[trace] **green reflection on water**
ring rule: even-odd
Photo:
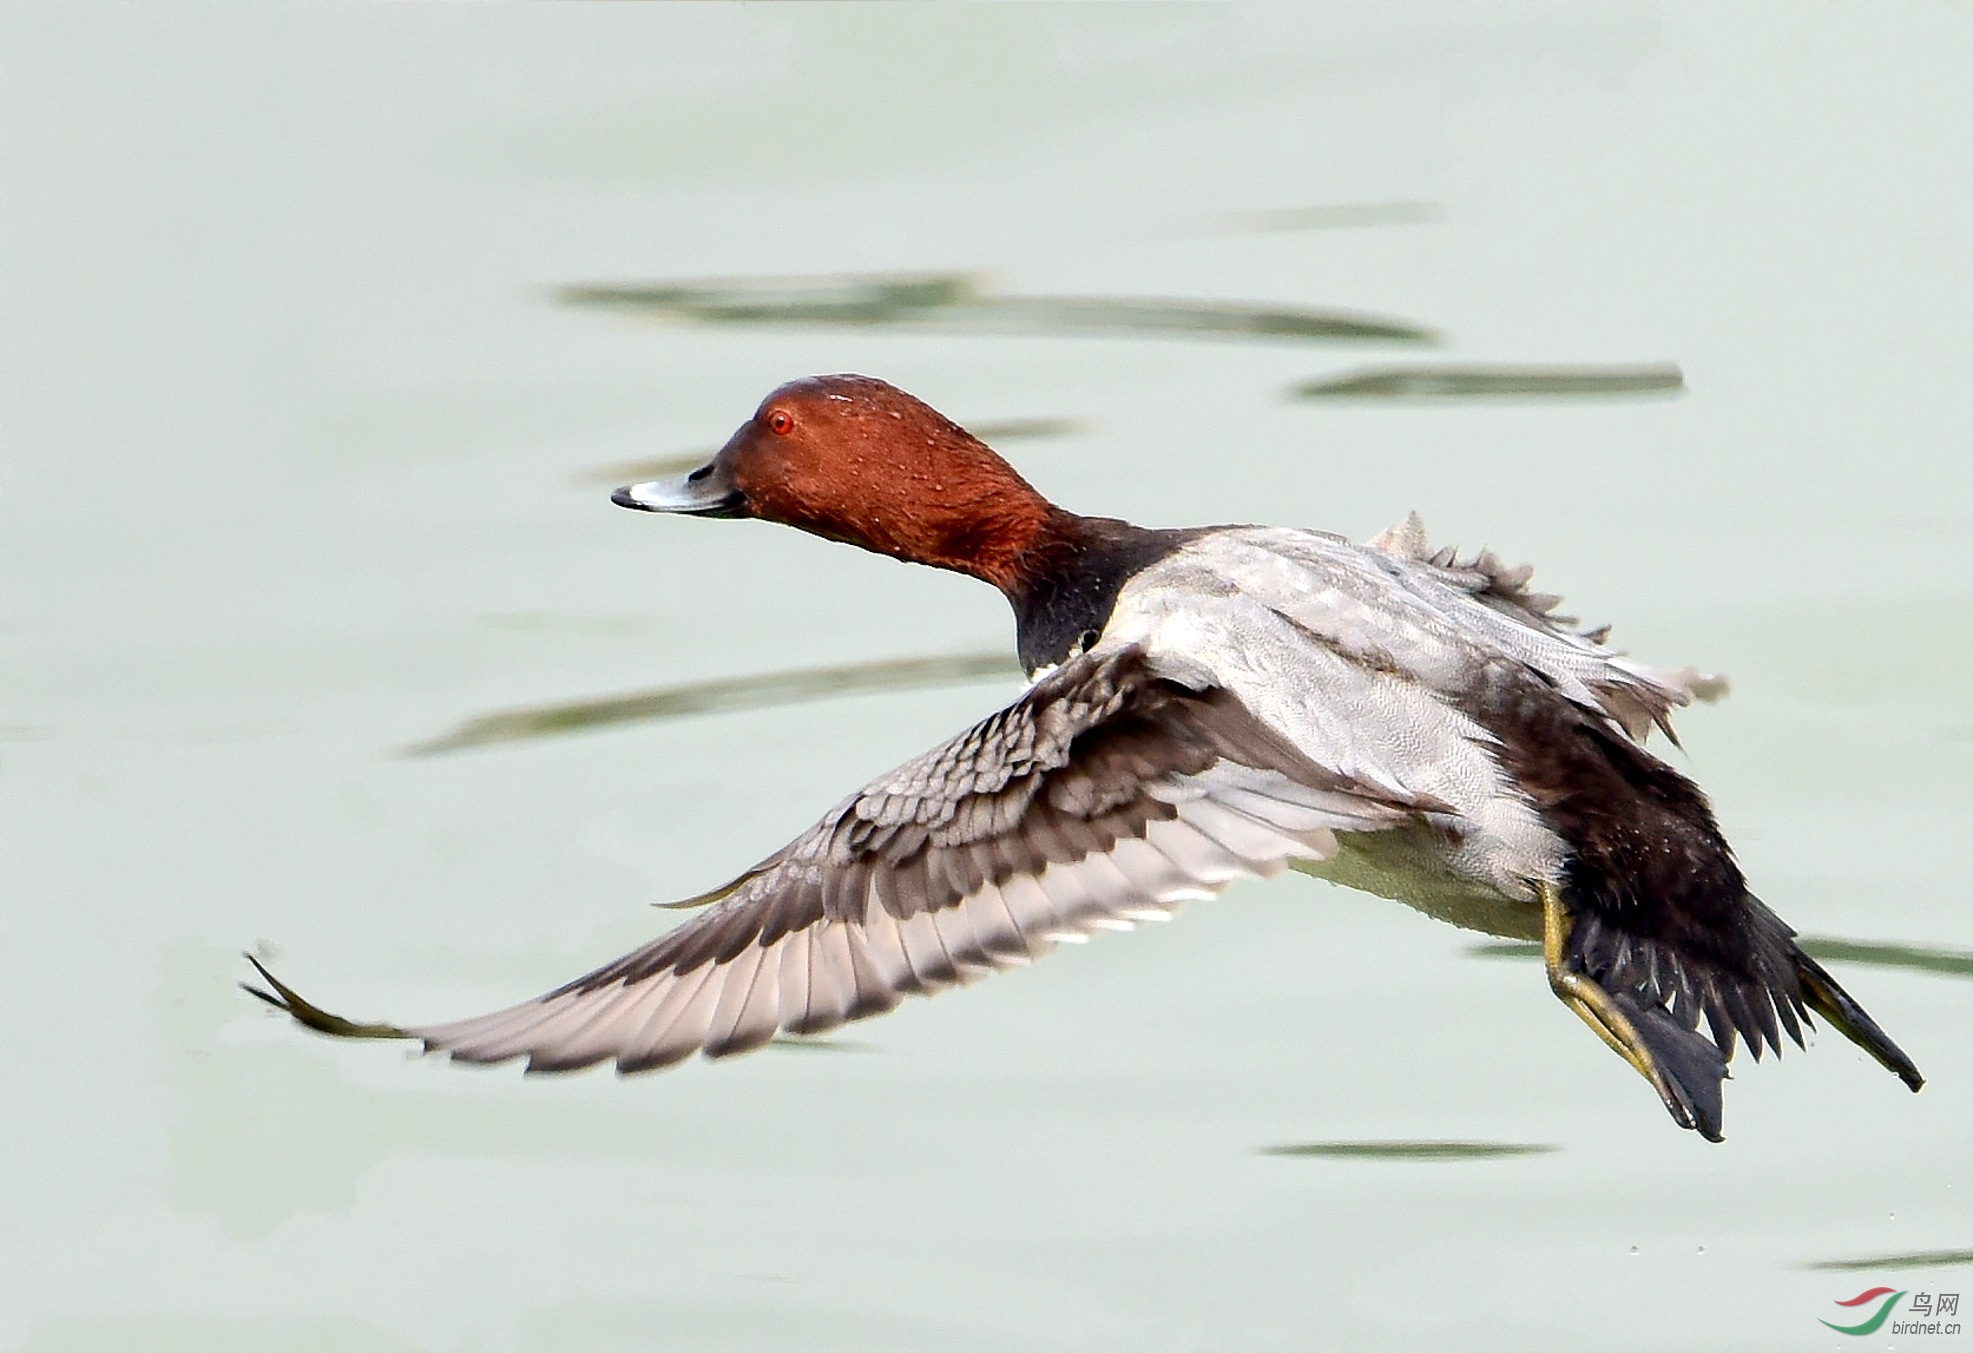
[[[1816,1262],[1804,1265],[1806,1269],[1826,1271],[1861,1271],[1899,1269],[1917,1267],[1941,1267],[1973,1264],[1973,1249],[1922,1251]]]
[[[1846,940],[1826,937],[1808,937],[1800,941],[1805,952],[1818,959],[1894,968],[1964,977],[1973,977],[1973,953],[1948,948]]]
[[[1973,952],[1942,947],[1850,940],[1831,937],[1808,936],[1799,940],[1803,951],[1815,959],[1962,977],[1973,977]],[[1519,941],[1490,941],[1470,946],[1467,952],[1474,957],[1538,960],[1543,952],[1539,944]]]
[[[1469,946],[1467,951],[1470,956],[1489,958],[1528,959],[1541,959],[1543,952],[1541,944],[1536,942],[1509,940],[1483,942]]]
[[[440,737],[405,749],[405,755],[419,756],[582,731],[613,724],[764,707],[857,692],[918,688],[993,678],[1016,678],[1020,673],[1004,652],[897,659],[695,683],[617,696],[503,711],[470,719]]]
[[[567,287],[557,294],[564,303],[624,310],[647,317],[703,324],[905,326],[963,332],[1161,335],[1430,343],[1432,332],[1408,321],[1336,311],[1239,303],[1140,298],[1011,296],[990,294],[980,278],[959,273],[913,275],[859,275],[766,279],[715,279],[696,282]]]
[[[1263,1148],[1261,1154],[1270,1156],[1394,1160],[1447,1160],[1495,1158],[1553,1153],[1561,1148],[1552,1144],[1446,1140],[1412,1140],[1408,1141],[1346,1141],[1288,1144]]]
[[[583,472],[575,477],[579,483],[613,485],[636,480],[689,472],[710,461],[719,448],[708,448],[670,456],[623,462]],[[961,424],[974,436],[989,445],[1020,440],[1035,440],[1080,435],[1090,430],[1090,424],[1069,418],[1032,417]]]
[[[1682,371],[1673,364],[1616,367],[1485,367],[1433,366],[1372,368],[1308,382],[1294,388],[1293,396],[1305,399],[1360,398],[1428,400],[1515,397],[1562,398],[1674,393],[1684,389]]]

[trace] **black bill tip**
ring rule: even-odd
[[[611,501],[618,506],[641,511],[723,518],[735,518],[745,516],[745,497],[716,466],[707,466],[683,476],[622,486],[612,493]]]

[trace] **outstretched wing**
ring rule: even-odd
[[[788,846],[747,872],[695,918],[637,950],[536,1000],[478,1018],[420,1027],[354,1024],[317,1009],[260,969],[274,989],[256,993],[315,1030],[342,1036],[414,1038],[459,1060],[492,1064],[526,1056],[529,1071],[566,1071],[613,1059],[622,1073],[665,1067],[700,1051],[713,1058],[757,1048],[780,1031],[815,1033],[1046,953],[1059,942],[1169,914],[1182,902],[1211,895],[1242,874],[1271,875],[1293,860],[1325,860],[1337,850],[1335,831],[1381,830],[1445,805],[1359,784],[1315,763],[1253,716],[1227,689],[1186,684],[1134,647],[1092,651],[1062,666],[1005,708],[951,741],[873,782]]]

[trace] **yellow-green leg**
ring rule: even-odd
[[[1543,909],[1543,952],[1549,982],[1556,995],[1591,1028],[1594,1033],[1652,1084],[1676,1119],[1686,1127],[1694,1126],[1681,1094],[1675,1091],[1631,1020],[1619,1009],[1609,994],[1589,977],[1566,966],[1567,944],[1573,923],[1556,885],[1545,883],[1538,886]]]

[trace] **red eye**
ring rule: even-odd
[[[772,432],[779,436],[786,436],[793,430],[795,421],[790,413],[781,409],[777,409],[770,413],[767,419],[767,425]]]

